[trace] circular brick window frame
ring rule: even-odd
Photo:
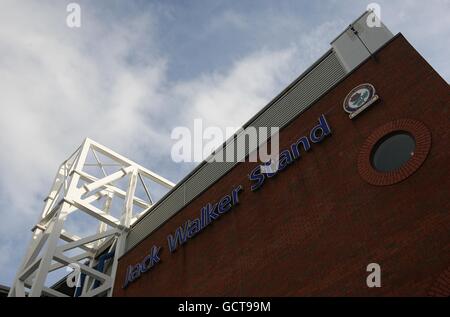
[[[357,167],[360,175],[364,180],[370,184],[378,186],[385,186],[395,184],[402,181],[410,176],[419,169],[425,160],[431,148],[431,133],[427,127],[422,122],[410,119],[399,119],[385,124],[374,131],[366,140],[362,146],[358,158]],[[380,140],[395,132],[408,132],[415,140],[415,146],[414,155],[403,165],[394,171],[384,172],[377,171],[372,165],[372,153],[374,148]]]

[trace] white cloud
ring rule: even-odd
[[[107,31],[103,25],[93,25],[81,35],[70,33],[79,31],[70,29],[59,23],[65,16],[64,7],[54,7],[46,6],[35,8],[15,3],[3,5],[0,18],[5,24],[0,33],[0,48],[3,53],[0,70],[0,83],[3,88],[1,125],[5,132],[0,137],[0,143],[3,150],[1,170],[4,176],[1,181],[6,194],[13,196],[14,202],[20,202],[19,208],[30,212],[30,199],[23,199],[23,194],[47,187],[58,163],[79,144],[85,136],[90,136],[119,150],[126,151],[129,140],[142,133],[147,134],[144,118],[145,113],[152,111],[152,104],[147,100],[152,100],[156,89],[163,76],[165,64],[163,60],[153,60],[151,56],[138,67],[130,67],[127,60],[139,44],[139,40],[146,37],[144,23],[140,25],[122,26],[117,33],[113,26],[110,34],[102,38],[95,37]],[[8,18],[20,14],[23,19],[15,20]],[[152,20],[151,16],[147,15],[139,21]],[[46,21],[45,25],[38,21]]]
[[[268,10],[264,16],[239,14],[230,10],[224,12],[211,27],[245,31],[252,34],[256,49],[235,58],[233,65],[226,65],[226,71],[204,73],[197,77],[172,83],[166,76],[171,63],[158,45],[158,37],[153,31],[158,21],[151,11],[134,11],[126,18],[120,18],[120,12],[101,11],[82,3],[82,29],[69,29],[65,24],[65,4],[48,1],[23,2],[15,1],[2,1],[0,13],[0,85],[1,89],[0,142],[0,217],[6,220],[0,221],[0,283],[10,283],[30,236],[29,230],[39,215],[44,198],[59,164],[88,136],[169,178],[180,178],[190,167],[166,164],[163,159],[170,157],[170,130],[178,125],[191,126],[194,118],[204,118],[207,124],[221,127],[242,125],[315,60],[329,48],[329,42],[349,20],[338,18],[337,12],[327,21],[304,30],[307,25],[305,12],[285,17]],[[448,62],[442,50],[449,49],[442,34],[448,34],[449,26],[437,7],[429,6],[421,9],[403,2],[394,5],[382,1],[382,11],[389,27],[394,20],[394,30],[406,30],[423,47],[425,43],[439,46],[441,51],[424,51],[441,66],[440,72],[450,77]],[[400,19],[395,20],[395,10],[405,12]],[[275,41],[278,36],[286,36],[290,41]],[[176,17],[173,7],[164,14]],[[207,36],[215,37],[210,28],[204,31]],[[350,12],[356,2],[346,2]],[[447,8],[449,2],[440,0],[439,4]],[[413,19],[414,14],[421,17],[420,22]],[[272,37],[277,44],[269,45]],[[256,38],[261,39],[262,45],[256,43]],[[418,12],[426,8],[424,16]],[[278,43],[289,43],[278,47]]]
[[[450,0],[432,0],[428,1],[412,0],[404,1],[378,0],[376,1],[367,1],[367,4],[374,2],[379,3],[381,10],[381,19],[394,34],[401,32],[414,47],[433,67],[440,75],[448,81],[450,80],[450,62],[446,54],[450,49],[450,42],[447,35],[450,34],[450,25],[448,15],[450,8]],[[365,9],[365,4],[359,0],[348,0],[350,1],[339,2],[338,11],[340,17],[352,12],[356,13],[355,8],[359,10]]]
[[[450,10],[450,0],[434,0],[425,2],[419,1],[381,1],[382,18],[390,29],[396,32],[401,32],[415,48],[433,67],[440,75],[448,81],[450,80],[450,61],[447,53],[450,49],[450,42],[448,39],[450,32],[449,14]]]
[[[9,220],[0,222],[0,243],[4,255],[0,268],[5,275],[0,276],[0,282],[9,284],[23,254],[30,235],[29,229],[36,221],[42,207],[42,200],[46,195],[58,165],[88,136],[146,165],[152,159],[148,156],[150,147],[156,160],[161,153],[170,154],[170,135],[167,131],[175,122],[188,126],[194,117],[204,117],[212,124],[222,126],[242,124],[275,95],[278,89],[287,83],[287,78],[292,78],[296,68],[292,64],[296,51],[294,47],[277,51],[261,51],[237,60],[228,72],[207,74],[193,80],[172,85],[165,78],[167,62],[152,45],[153,37],[148,31],[153,19],[150,11],[134,18],[132,23],[115,25],[111,19],[103,20],[82,9],[82,29],[69,29],[64,25],[66,13],[64,6],[55,7],[46,2],[30,5],[11,1],[2,4],[0,16],[4,26],[0,31],[0,85],[3,89],[0,143],[2,150],[0,169],[1,207],[0,216]],[[147,120],[160,120],[159,125],[151,126]],[[172,122],[168,116],[183,114]],[[164,171],[156,170],[163,175]]]
[[[221,14],[217,17],[212,20],[210,26],[210,32],[221,28],[234,29],[238,30],[245,29],[249,27],[249,23],[244,15],[232,10],[226,10]]]
[[[205,75],[195,80],[178,85],[175,90],[180,99],[186,100],[186,104],[191,105],[183,115],[187,118],[205,118],[207,125],[218,126],[222,128],[229,126],[241,126],[278,93],[279,88],[288,83],[289,79],[293,79],[294,71],[298,65],[293,65],[297,50],[293,47],[278,51],[261,51],[246,57],[238,61],[231,67],[230,71],[223,74],[214,73]]]
[[[66,15],[65,6],[55,6],[48,2],[25,2],[9,1],[2,3],[0,37],[0,84],[2,88],[0,149],[2,149],[0,169],[1,208],[0,215],[4,221],[0,222],[0,242],[3,260],[0,264],[0,272],[11,271],[11,265],[16,269],[29,238],[31,225],[36,221],[42,207],[42,200],[46,195],[58,165],[88,136],[121,152],[130,153],[136,144],[130,141],[141,138],[147,142],[158,141],[157,129],[152,130],[145,123],[145,115],[158,109],[151,101],[157,94],[156,90],[164,79],[165,60],[156,58],[151,46],[141,42],[143,38],[151,42],[148,25],[153,19],[150,13],[143,13],[125,25],[119,25],[99,19],[82,10],[82,29],[70,29],[64,24]],[[2,273],[0,282],[12,279],[11,273],[5,277]],[[145,48],[147,55],[140,54],[138,48]]]

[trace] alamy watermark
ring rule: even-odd
[[[66,272],[67,270],[68,274],[66,278],[66,282],[67,286],[71,288],[76,287],[78,287],[77,288],[81,286],[81,281],[80,276],[81,278],[81,272],[80,265],[77,263],[71,263],[66,267]]]
[[[263,172],[275,172],[278,168],[279,140],[279,127],[254,127],[250,126],[244,129],[233,127],[227,127],[224,129],[217,127],[204,127],[202,119],[194,119],[194,126],[192,130],[186,127],[177,127],[172,130],[171,139],[176,141],[173,145],[171,151],[171,157],[174,162],[201,162],[205,160],[208,162],[243,162],[246,158],[250,162],[264,161],[265,165],[261,166]],[[227,139],[234,134],[236,136],[225,143]]]
[[[368,4],[367,9],[370,13],[367,17],[366,22],[367,26],[371,28],[376,27],[381,27],[381,6],[377,3],[373,2],[375,3],[372,3]]]
[[[72,2],[74,3],[69,3],[66,8],[66,11],[69,13],[66,18],[66,25],[70,28],[80,28],[81,26],[81,7],[78,3]]]
[[[371,273],[366,277],[366,283],[367,287],[372,288],[380,288],[381,286],[381,266],[377,263],[371,263],[367,265],[366,270],[366,271]]]

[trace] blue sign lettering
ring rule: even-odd
[[[209,203],[201,208],[199,217],[192,220],[188,220],[182,225],[177,228],[174,233],[167,236],[167,242],[170,253],[175,252],[177,248],[183,245],[190,239],[194,237],[214,221],[220,218],[220,216],[226,213],[239,203],[239,192],[243,190],[243,186],[240,185],[233,189],[231,193],[224,196],[216,203],[213,204]],[[255,167],[248,176],[251,183],[251,190],[254,191],[260,188],[264,183],[266,178],[271,178],[275,176],[301,157],[301,148],[305,152],[311,151],[311,143],[315,144],[320,143],[331,134],[331,128],[326,120],[325,115],[321,115],[318,120],[319,124],[312,128],[308,136],[302,136],[287,149],[283,150],[278,156],[278,170],[265,173],[261,172],[260,166]],[[160,262],[159,253],[161,248],[153,246],[150,253],[139,263],[128,267],[124,284],[124,288],[150,269],[155,265]],[[270,167],[270,162],[263,165]]]
[[[319,124],[310,131],[309,137],[303,136],[291,145],[289,149],[283,150],[278,157],[278,168],[276,171],[264,173],[261,172],[260,165],[254,168],[249,175],[249,179],[252,183],[251,188],[252,192],[258,189],[264,184],[266,178],[272,178],[291,164],[296,160],[301,157],[300,148],[301,145],[306,153],[312,148],[310,142],[315,143],[321,143],[327,136],[331,135],[331,129],[324,115],[319,116]],[[268,162],[263,165],[270,167],[270,162]]]
[[[240,185],[232,191],[231,195],[224,196],[219,202],[214,204],[208,203],[201,209],[199,218],[192,220],[188,220],[181,226],[176,229],[174,235],[168,235],[167,239],[169,251],[172,253],[180,246],[187,242],[187,240],[192,238],[215,220],[216,220],[223,214],[239,203],[238,194],[244,188]]]
[[[153,246],[150,252],[150,254],[145,257],[142,262],[135,265],[131,265],[128,267],[123,286],[125,288],[132,282],[141,276],[141,274],[146,272],[160,262],[159,253],[161,249],[160,247]]]

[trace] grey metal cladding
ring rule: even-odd
[[[251,124],[257,127],[272,126],[283,127],[294,117],[302,112],[310,106],[315,100],[319,98],[330,88],[337,82],[346,75],[346,73],[335,54],[332,53],[320,63],[308,74],[280,100],[266,111]]]
[[[286,93],[251,122],[249,127],[283,127],[295,117],[306,109],[347,74],[333,50],[327,56]],[[237,164],[233,162],[210,162],[202,166],[189,178],[163,201],[146,215],[133,227],[128,236],[126,250],[130,249],[151,233],[207,188],[213,184]],[[238,145],[245,147],[245,154],[249,153],[249,142],[242,142],[246,131],[241,131],[233,142],[229,142],[225,148],[225,153]],[[215,155],[223,156],[222,149],[219,149]],[[233,153],[235,157],[238,152],[236,148]]]
[[[175,189],[162,203],[158,205],[152,210],[144,216],[145,218],[132,229],[129,234],[127,238],[126,246],[126,250],[128,250],[145,238],[149,233],[155,230],[163,223],[173,215],[179,211],[185,204],[184,194],[185,186],[183,183],[183,185]]]
[[[235,162],[212,162],[207,164],[189,179],[185,182],[186,198],[186,204],[192,200],[226,173],[235,165]]]
[[[368,25],[368,21],[372,20],[377,16],[370,11],[366,11],[343,32],[331,42],[334,51],[340,59],[347,72],[350,72],[368,57],[370,56],[370,52],[372,53],[378,50],[383,45],[393,37],[393,35],[390,30],[386,27],[382,21],[378,20],[380,25],[376,27],[372,27]]]

